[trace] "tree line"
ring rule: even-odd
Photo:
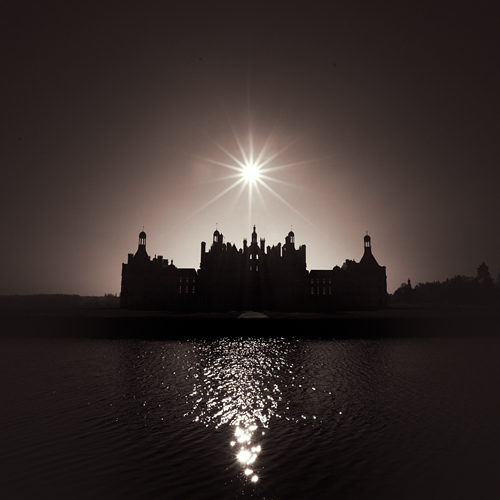
[[[400,288],[398,288],[390,298],[390,303],[417,303],[471,305],[500,305],[500,275],[494,280],[491,275],[488,267],[484,262],[478,266],[476,277],[471,277],[462,275],[458,275],[442,282],[437,281],[431,282],[419,283],[413,287],[410,282],[401,284]]]
[[[0,296],[0,309],[76,309],[99,308],[118,308],[120,300],[118,294],[106,294],[103,296],[86,296],[62,294],[39,294],[37,295],[20,295]]]

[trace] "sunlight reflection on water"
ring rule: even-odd
[[[193,391],[187,396],[192,408],[185,416],[191,416],[194,421],[218,428],[226,423],[235,429],[230,444],[234,451],[235,457],[243,469],[244,474],[254,483],[259,479],[256,470],[258,456],[262,449],[262,440],[272,416],[279,417],[278,406],[282,399],[282,392],[279,386],[280,374],[292,366],[287,366],[286,360],[290,347],[290,342],[283,339],[265,340],[222,339],[216,342],[198,344],[200,362],[195,366],[190,367],[194,383]]]
[[[223,339],[216,341],[116,341],[87,339],[21,340],[3,342],[0,357],[3,379],[0,436],[3,457],[2,498],[34,498],[34,491],[47,498],[130,498],[209,499],[368,498],[404,499],[439,498],[498,498],[498,492],[500,393],[499,337],[304,341],[292,339]]]

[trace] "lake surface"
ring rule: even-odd
[[[388,499],[497,498],[500,493],[500,339],[476,331],[465,337],[341,339],[317,340],[258,336],[225,336],[224,322],[217,322],[219,338],[162,340],[86,338],[44,338],[4,339],[0,341],[1,402],[0,421],[0,498],[180,499],[311,498],[317,499],[382,498]]]

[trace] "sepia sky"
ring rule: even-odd
[[[1,207],[0,294],[67,293],[98,295],[120,291],[121,265],[137,247],[139,231],[147,231],[147,253],[173,259],[175,266],[199,268],[201,240],[210,244],[216,225],[227,240],[240,248],[255,226],[268,245],[281,244],[292,226],[298,245],[306,244],[307,269],[327,269],[362,256],[364,234],[370,233],[374,257],[387,268],[389,293],[410,277],[413,283],[448,279],[458,274],[475,275],[477,266],[485,260],[495,278],[500,271],[500,72],[499,7],[495,2],[307,1],[77,1],[4,1],[0,7],[1,67]],[[263,185],[233,184],[241,178],[233,168],[251,156],[267,170]]]

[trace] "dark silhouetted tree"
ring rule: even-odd
[[[478,282],[487,286],[492,284],[493,282],[488,266],[484,262],[478,266],[477,271],[477,278]]]
[[[488,266],[484,262],[477,267],[477,275],[475,278],[461,275],[456,276],[443,282],[433,282],[419,283],[412,289],[407,285],[403,283],[399,289],[394,292],[392,299],[395,303],[411,302],[439,304],[482,305],[489,305],[500,304],[500,274],[495,283],[491,276]]]

